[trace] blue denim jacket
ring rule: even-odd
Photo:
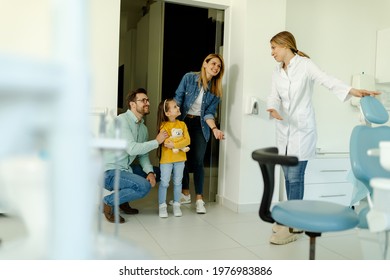
[[[200,88],[198,86],[199,73],[189,72],[184,75],[175,93],[174,99],[176,100],[178,106],[180,107],[181,113],[180,119],[184,120],[189,110],[195,101],[200,92]],[[202,131],[206,141],[208,142],[210,137],[210,129],[205,120],[210,119],[214,119],[217,107],[220,101],[220,98],[213,94],[212,94],[208,88],[204,93],[201,108],[201,123]]]

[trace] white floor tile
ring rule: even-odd
[[[192,226],[194,227],[176,228],[166,228],[156,229],[150,233],[153,237],[169,255],[196,252],[205,252],[219,249],[234,248],[238,248],[241,246],[236,242],[223,233],[211,226]]]
[[[229,236],[234,240],[243,246],[254,246],[264,244],[268,244],[268,241],[272,233],[271,229],[272,225],[259,221],[253,221],[249,222],[237,222],[231,223],[217,224],[214,226]]]
[[[140,210],[140,214],[136,215],[120,214],[126,219],[126,223],[118,225],[118,232],[116,236],[115,224],[107,222],[102,214],[96,213],[97,218],[101,217],[101,235],[107,239],[114,238],[126,243],[134,251],[130,255],[121,249],[121,244],[113,248],[101,241],[96,248],[101,256],[108,256],[112,258],[146,258],[158,260],[253,260],[259,259],[266,260],[309,260],[309,238],[303,233],[298,241],[283,245],[274,245],[269,243],[271,232],[272,224],[261,221],[256,212],[250,213],[236,213],[214,202],[206,202],[207,214],[202,215],[196,214],[194,203],[182,206],[183,217],[173,217],[171,206],[168,210],[170,215],[166,220],[158,217],[157,189],[154,189],[149,198],[140,200],[130,205]],[[357,229],[340,232],[325,233],[317,239],[316,254],[316,260],[349,260],[382,259],[379,253],[374,250],[373,244],[378,242],[375,234]],[[20,218],[0,215],[0,256],[4,259],[5,248],[12,246],[21,247],[28,236],[28,231]],[[23,258],[32,259],[37,257],[38,252],[26,254],[22,257],[8,255],[9,258]],[[362,246],[362,241],[370,241],[369,246]],[[99,235],[96,226],[96,235]]]
[[[218,250],[208,251],[196,252],[180,254],[171,254],[171,258],[178,260],[229,260],[233,259],[238,260],[255,260],[260,258],[249,249],[242,247],[238,248],[222,249]]]

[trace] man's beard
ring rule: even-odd
[[[140,108],[137,108],[137,112],[142,115],[144,116],[150,114],[150,112],[149,108],[145,109],[144,108],[143,106],[142,108],[138,109]]]

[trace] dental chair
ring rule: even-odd
[[[390,171],[385,170],[381,164],[378,156],[375,156],[375,151],[378,151],[380,142],[385,141],[390,141],[390,127],[384,124],[389,120],[389,115],[381,102],[372,96],[362,97],[360,102],[362,114],[366,123],[355,127],[352,132],[350,140],[350,158],[352,171],[356,179],[362,183],[367,188],[368,192],[367,199],[369,206],[362,209],[359,213],[359,223],[358,227],[361,229],[368,229],[372,232],[389,231],[386,228],[387,219],[390,219],[390,213],[379,212],[375,210],[375,200],[371,201],[376,191],[372,186],[373,180],[378,179],[390,179]],[[387,248],[387,242],[385,242],[385,248]],[[384,258],[387,257],[385,252]],[[390,204],[390,200],[386,203]]]
[[[290,228],[297,228],[302,230],[310,237],[309,260],[315,260],[316,238],[321,236],[322,233],[348,230],[357,226],[359,222],[358,216],[352,208],[331,202],[322,201],[300,200],[289,200],[278,203],[271,208],[272,199],[275,186],[275,165],[282,165],[293,166],[298,164],[298,158],[294,156],[289,156],[279,155],[277,147],[269,147],[256,150],[252,153],[252,158],[257,161],[260,167],[263,179],[263,184],[264,188],[261,202],[259,210],[259,215],[262,220],[269,223],[277,222]]]

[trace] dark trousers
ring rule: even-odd
[[[203,195],[204,175],[204,159],[207,147],[207,142],[204,137],[203,134],[200,121],[200,117],[196,117],[194,118],[185,118],[185,122],[187,126],[191,142],[190,145],[190,149],[187,153],[187,162],[186,160],[183,176],[182,189],[189,189],[189,173],[193,173],[194,179],[195,191],[197,195]]]

